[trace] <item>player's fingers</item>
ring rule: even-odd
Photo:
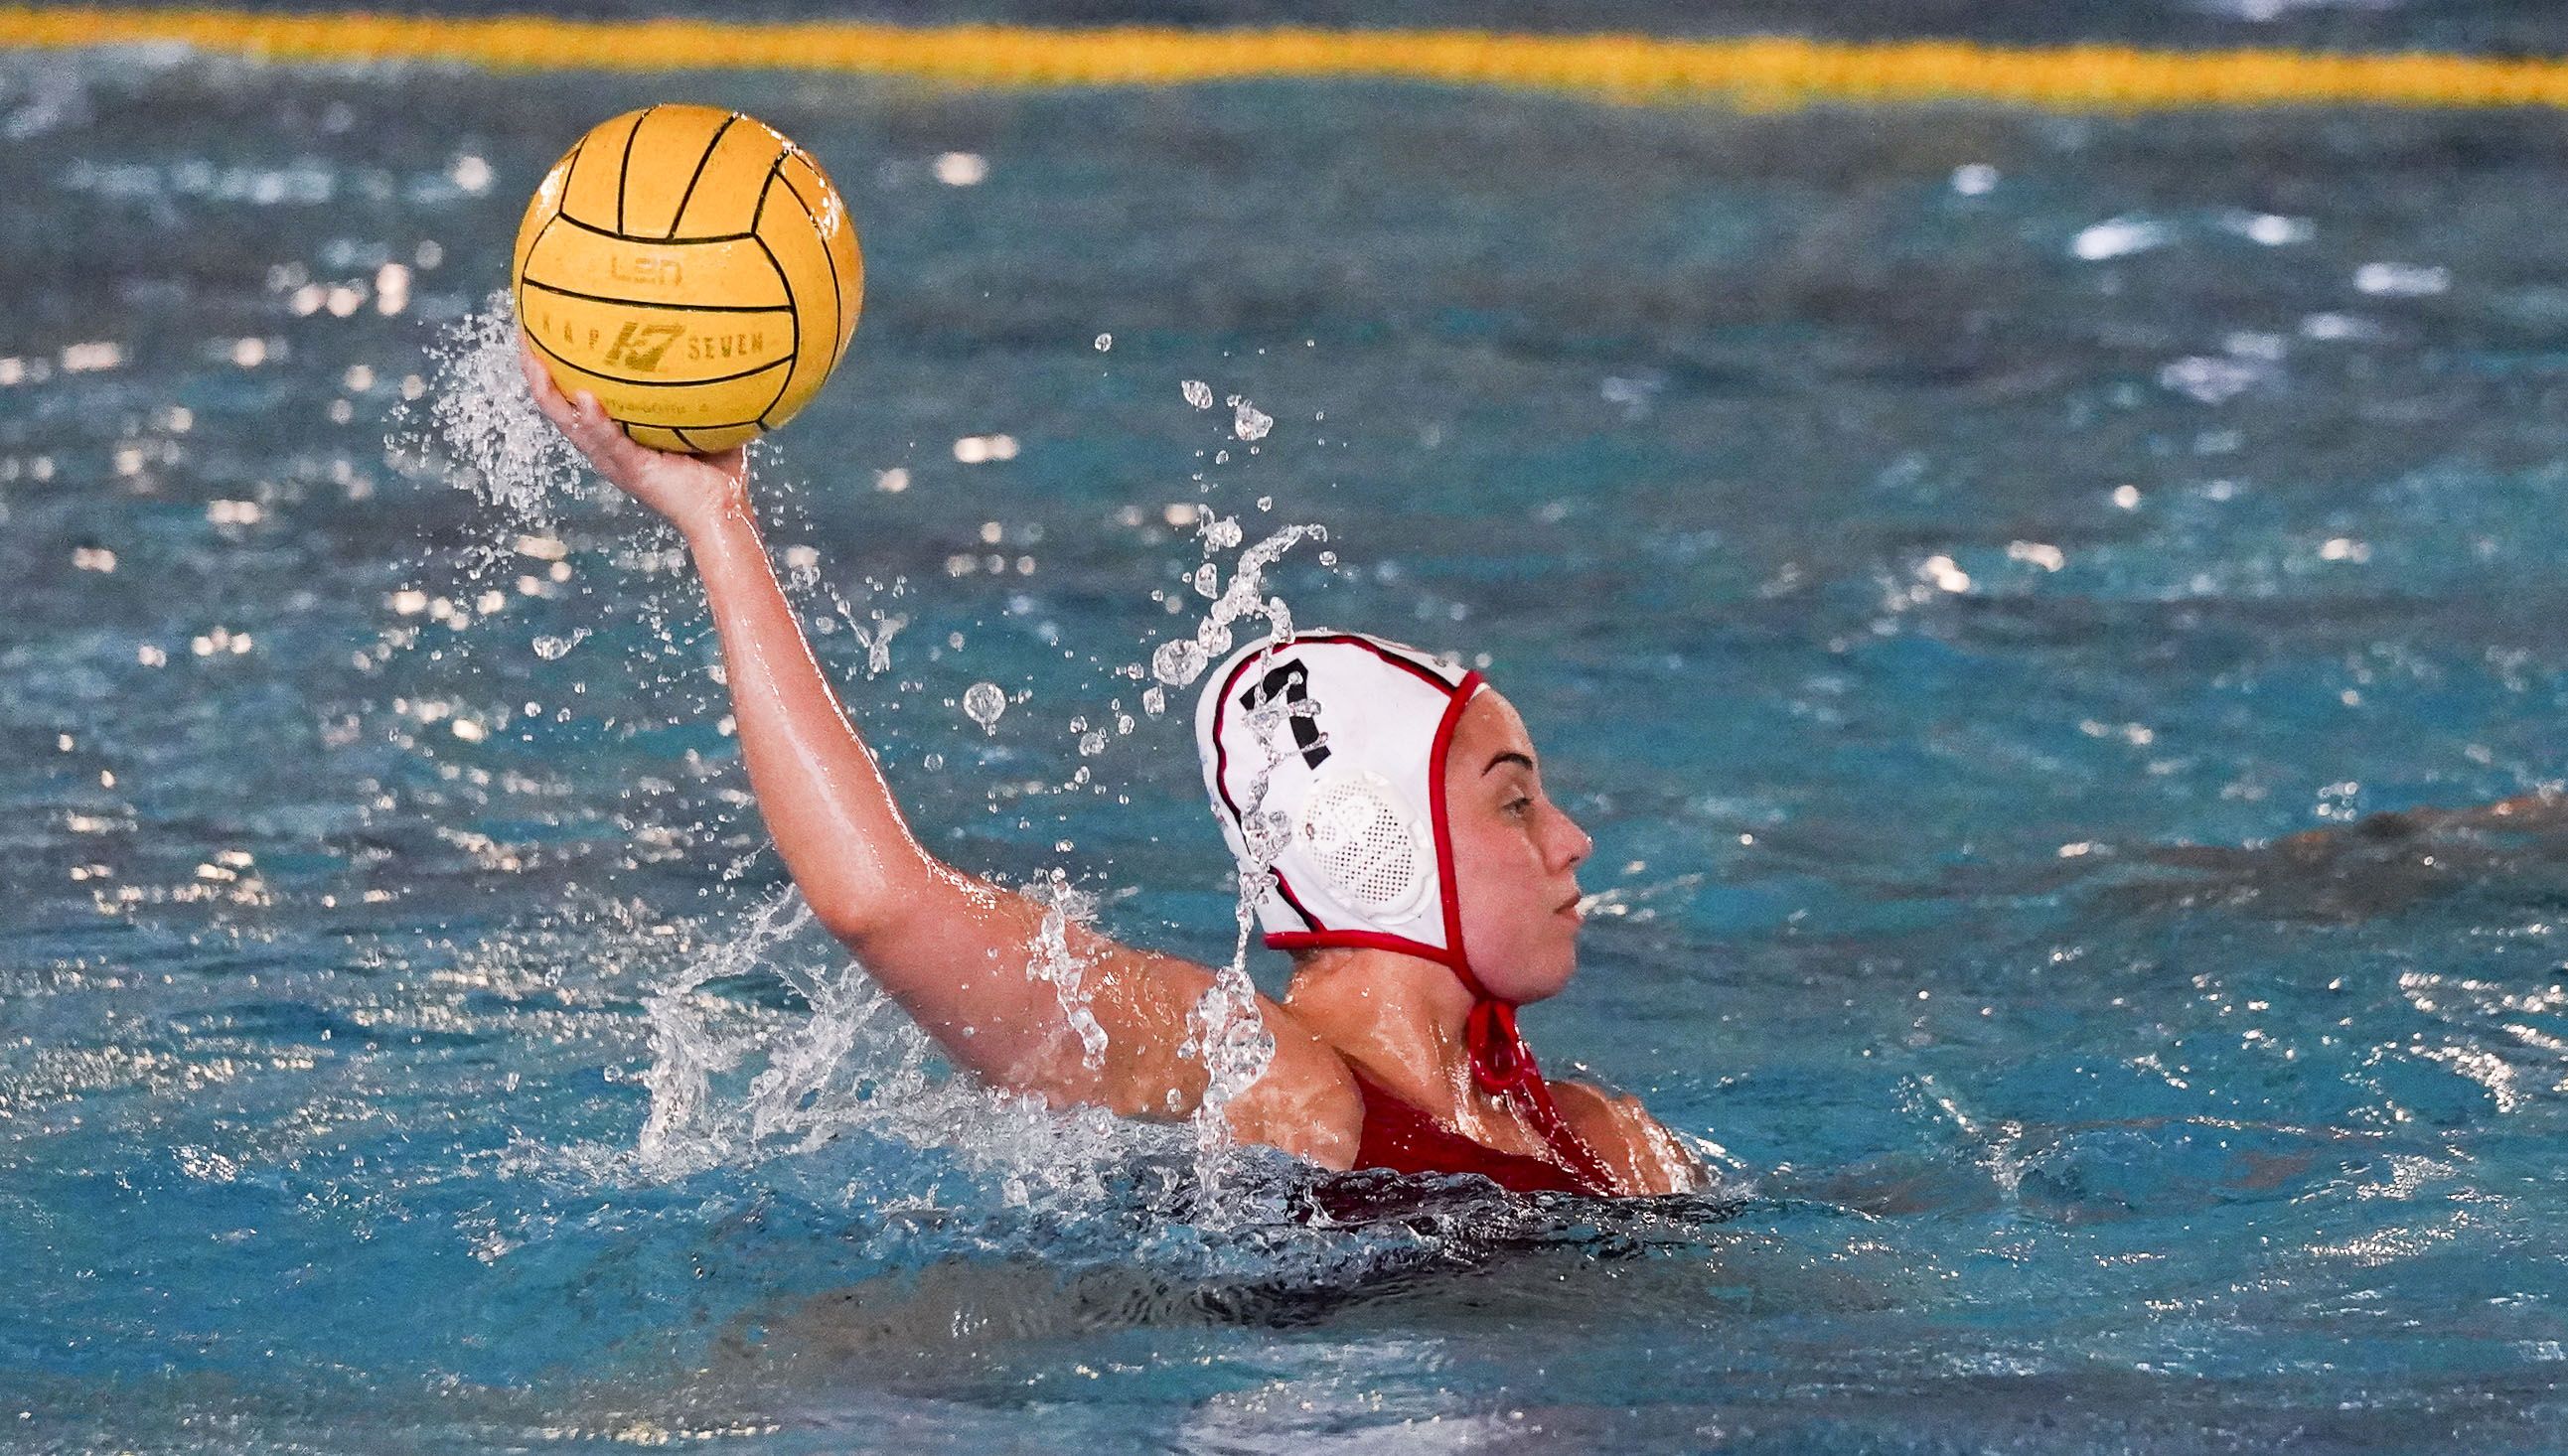
[[[578,426],[571,438],[611,478],[639,478],[636,473],[651,464],[659,453],[632,439],[609,416],[591,391],[581,390],[571,403],[578,416]]]
[[[574,428],[577,418],[530,344],[520,339],[520,366],[531,395],[540,413],[567,433]]]
[[[558,419],[568,414],[567,402],[531,344],[521,343],[520,357],[521,371],[535,400],[548,416]]]
[[[581,445],[593,452],[614,442],[626,441],[626,437],[616,426],[592,392],[581,390],[572,399],[571,404],[578,420],[576,438]]]

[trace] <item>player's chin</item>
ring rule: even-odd
[[[1538,980],[1545,996],[1556,995],[1570,983],[1578,969],[1576,930],[1572,929],[1546,949],[1548,953],[1539,958]]]

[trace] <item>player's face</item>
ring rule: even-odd
[[[1592,841],[1545,792],[1534,750],[1520,717],[1503,696],[1484,690],[1463,710],[1447,753],[1444,791],[1465,947],[1473,969],[1493,996],[1518,1003],[1539,1000],[1560,992],[1574,972],[1579,918],[1576,871],[1593,849]]]

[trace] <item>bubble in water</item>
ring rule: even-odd
[[[1214,401],[1211,389],[1205,382],[1197,380],[1186,380],[1181,383],[1181,392],[1187,404],[1198,410],[1208,410],[1212,408]]]
[[[1152,654],[1151,667],[1153,675],[1159,682],[1172,687],[1183,687],[1192,683],[1208,666],[1206,652],[1194,640],[1178,639],[1161,644]]]
[[[989,733],[995,734],[995,726],[1007,707],[1006,695],[997,685],[986,681],[973,684],[964,693],[962,703],[964,714]]]
[[[1250,402],[1243,399],[1238,402],[1235,408],[1233,427],[1234,436],[1241,440],[1253,441],[1263,438],[1275,424],[1272,417],[1260,411]]]
[[[1113,345],[1113,337],[1111,333],[1101,333],[1095,337],[1094,346],[1097,351],[1102,353],[1110,351]]]

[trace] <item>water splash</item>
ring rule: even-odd
[[[1253,776],[1241,814],[1246,850],[1238,862],[1234,951],[1190,1012],[1188,1035],[1178,1054],[1203,1062],[1206,1088],[1189,1122],[1195,1138],[1195,1181],[1204,1194],[1197,1220],[1217,1225],[1234,1215],[1233,1201],[1222,1196],[1239,1147],[1229,1128],[1227,1106],[1267,1071],[1276,1045],[1256,1010],[1257,990],[1245,971],[1259,892],[1284,841],[1283,815],[1261,810],[1266,785],[1286,735],[1261,728],[1259,737],[1269,755]],[[1327,539],[1325,528],[1312,523],[1285,526],[1240,552],[1226,586],[1220,583],[1217,563],[1207,558],[1194,576],[1200,591],[1213,599],[1190,633],[1162,642],[1152,653],[1148,670],[1158,683],[1144,693],[1143,709],[1154,717],[1165,711],[1164,687],[1187,687],[1202,675],[1214,656],[1231,650],[1237,622],[1263,620],[1270,649],[1290,639],[1294,620],[1286,602],[1266,592],[1265,575],[1298,541]],[[1235,518],[1205,514],[1196,521],[1207,555],[1237,545],[1243,535]],[[1277,704],[1260,710],[1273,717],[1288,710]]]
[[[1165,641],[1152,651],[1149,674],[1166,687],[1186,687],[1194,682],[1214,658],[1231,650],[1235,640],[1234,624],[1246,619],[1264,619],[1272,628],[1281,623],[1277,638],[1290,632],[1290,612],[1280,597],[1266,595],[1264,575],[1285,553],[1302,540],[1326,541],[1326,528],[1313,523],[1284,526],[1240,553],[1227,586],[1220,586],[1216,569],[1208,584],[1199,567],[1196,585],[1213,599],[1189,636]],[[1235,517],[1208,518],[1199,528],[1209,550],[1236,543],[1242,536]]]
[[[591,629],[584,627],[574,629],[568,636],[541,635],[531,639],[530,646],[538,658],[547,661],[555,661],[565,656],[581,642],[591,636]]]
[[[519,362],[519,330],[505,290],[492,292],[482,309],[445,327],[426,351],[434,377],[423,408],[409,403],[394,410],[386,442],[396,457],[425,465],[455,483],[473,490],[522,528],[540,528],[551,522],[555,502],[569,495],[602,493],[574,446],[539,413],[524,383]]]
[[[1063,1015],[1082,1043],[1084,1064],[1092,1070],[1103,1068],[1108,1036],[1093,1012],[1092,995],[1083,978],[1090,962],[1073,951],[1069,942],[1070,926],[1092,924],[1096,908],[1096,898],[1072,887],[1064,870],[1056,869],[1027,887],[1027,894],[1045,909],[1029,970],[1036,978],[1054,987]]]
[[[941,1070],[933,1044],[857,961],[805,944],[814,922],[808,907],[790,889],[760,903],[729,940],[707,947],[645,999],[651,1064],[642,1078],[651,1106],[630,1154],[608,1156],[596,1172],[657,1183],[816,1153],[849,1136],[872,1137],[949,1155],[970,1171],[988,1176],[1002,1204],[1021,1207],[1042,1200],[1082,1209],[1106,1200],[1103,1173],[1160,1153],[1175,1131],[1118,1118],[1101,1107],[1054,1113],[1039,1097],[1007,1093]],[[1031,970],[1053,984],[1092,1064],[1102,1064],[1106,1035],[1090,1010],[1083,963],[1070,949],[1069,927],[1093,914],[1094,900],[1069,886],[1065,875],[1029,889],[1048,909]],[[765,1006],[756,988],[782,986],[801,1006]]]
[[[1171,640],[1160,645],[1151,656],[1150,673],[1159,683],[1172,687],[1184,687],[1199,677],[1208,664],[1205,651],[1196,641],[1189,638]],[[1154,706],[1150,711],[1155,715],[1160,709]]]
[[[850,629],[864,648],[866,655],[865,673],[868,679],[875,678],[891,666],[890,643],[910,623],[906,615],[887,615],[878,608],[869,614],[870,627],[854,625],[850,617]]]

